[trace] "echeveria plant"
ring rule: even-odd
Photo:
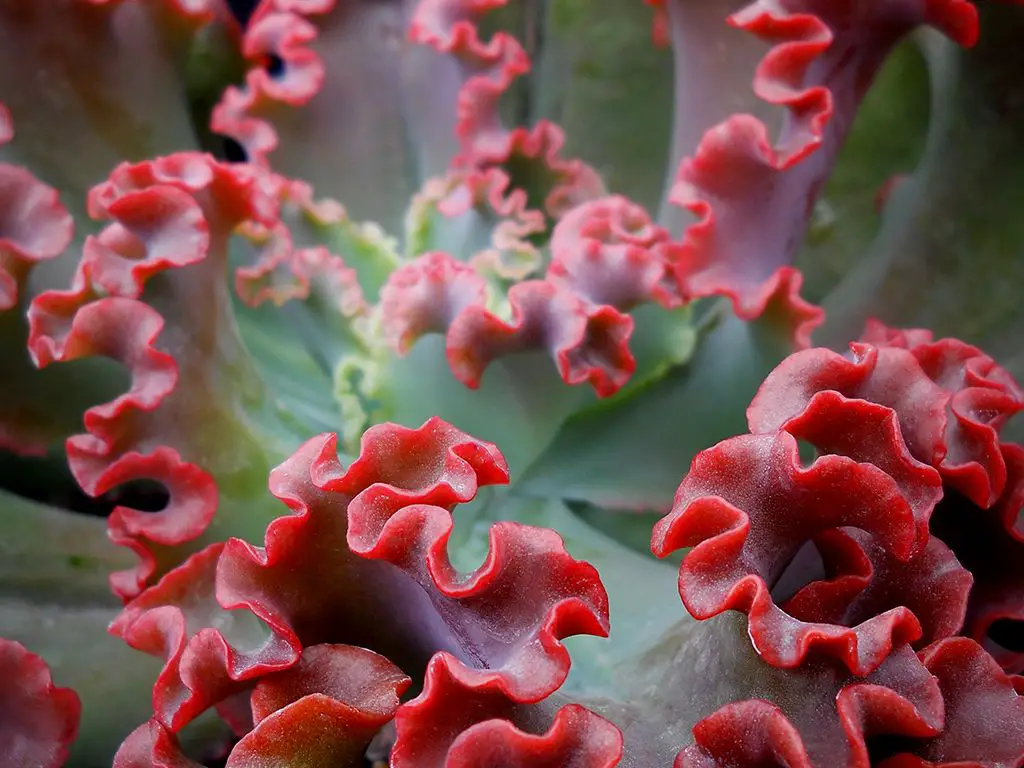
[[[1024,333],[1024,8],[963,0],[294,0],[222,6],[218,0],[0,0],[0,767],[303,768],[608,768],[1020,766],[1024,761],[1024,453],[1010,418],[1023,408]]]

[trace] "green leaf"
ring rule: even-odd
[[[598,404],[570,419],[545,452],[531,465],[517,486],[518,493],[583,501],[603,508],[633,510],[666,510],[695,453],[725,438],[746,431],[745,410],[761,381],[783,355],[758,324],[746,324],[729,314],[702,339],[694,357],[685,365],[672,368],[666,375],[632,392],[628,397]]]
[[[566,156],[578,157],[595,167],[611,191],[626,195],[656,212],[668,169],[673,93],[673,69],[671,48],[657,48],[650,42],[654,12],[640,2],[623,3],[616,0],[554,0],[544,6],[547,13],[535,20],[534,27],[539,29],[534,63],[535,73],[530,80],[532,117],[552,119],[566,129]]]

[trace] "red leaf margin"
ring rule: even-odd
[[[57,687],[53,683],[49,668],[43,660],[15,641],[0,638],[0,705],[0,761],[7,765],[28,768],[60,768],[67,758],[69,747],[77,735],[81,706],[78,696],[70,689]]]
[[[637,365],[628,345],[634,322],[626,312],[641,303],[656,302],[669,310],[683,303],[670,269],[671,248],[666,231],[652,223],[645,210],[618,195],[583,202],[563,216],[556,224],[551,239],[552,259],[544,278],[515,282],[506,294],[511,316],[509,320],[493,311],[485,265],[466,264],[443,252],[428,253],[394,271],[381,291],[380,310],[385,334],[401,355],[422,335],[429,332],[445,332],[447,360],[456,378],[471,388],[477,388],[488,365],[497,357],[536,347],[546,348],[565,383],[572,385],[589,382],[600,398],[615,394],[629,379]],[[522,197],[515,189],[499,208],[521,210]],[[505,188],[504,178],[494,176],[491,198]]]
[[[378,575],[403,573],[430,598],[441,621],[451,623],[444,646],[461,658],[442,651],[428,666],[455,669],[468,697],[488,690],[515,708],[541,701],[562,685],[571,662],[560,638],[582,633],[605,636],[608,631],[608,600],[595,569],[569,556],[556,532],[510,523],[497,523],[491,531],[489,555],[484,564],[471,574],[457,574],[445,554],[453,506],[471,499],[480,485],[508,482],[507,466],[495,446],[475,440],[435,417],[416,430],[380,424],[365,432],[360,457],[345,471],[338,462],[332,435],[311,439],[271,475],[271,491],[293,511],[268,525],[265,550],[235,539],[200,552],[126,606],[111,630],[136,648],[168,659],[154,692],[155,722],[171,736],[202,712],[299,663],[306,651],[360,621],[345,612],[354,604],[342,594],[356,592],[355,600],[386,600],[384,593],[360,594],[385,584]],[[573,707],[556,718],[554,730],[543,737],[529,737],[505,725],[486,727],[528,755],[589,753],[591,737],[607,744],[614,727]],[[227,610],[254,614],[272,630],[269,639],[239,650],[216,627],[231,624]],[[373,623],[387,625],[387,615],[375,615]],[[431,711],[429,691],[419,700]],[[336,574],[325,579],[333,557]],[[393,629],[377,637],[392,638]],[[348,544],[338,548],[341,534]]]
[[[789,263],[851,120],[844,114],[853,110],[893,44],[921,23],[936,27],[961,45],[972,46],[977,36],[977,12],[968,0],[918,0],[914,4],[837,2],[756,0],[729,16],[728,24],[765,40],[771,45],[753,76],[753,91],[760,99],[785,109],[785,120],[779,140],[773,144],[767,127],[753,115],[735,114],[707,130],[692,156],[681,163],[668,200],[699,218],[685,230],[675,268],[689,298],[721,295],[729,298],[737,315],[749,321],[762,315],[781,282],[792,286],[785,294],[785,326],[798,348],[808,346],[810,332],[823,321],[823,312],[798,297],[799,280]],[[651,2],[663,15],[665,0]]]
[[[141,300],[147,282],[157,275],[203,262],[243,220],[273,224],[276,216],[275,203],[263,179],[251,169],[223,164],[204,154],[185,152],[135,164],[124,163],[113,170],[108,180],[90,190],[87,207],[92,218],[112,220],[102,232],[86,239],[71,290],[49,290],[36,297],[29,308],[29,351],[38,367],[100,354],[126,365],[132,376],[131,390],[109,403],[90,408],[85,415],[86,434],[69,437],[66,447],[72,472],[85,491],[95,496],[131,479],[146,478],[163,482],[171,497],[159,514],[118,507],[107,520],[111,539],[134,550],[142,560],[133,570],[111,575],[113,591],[126,600],[138,594],[158,569],[159,548],[190,541],[200,535],[215,514],[218,500],[215,481],[202,467],[183,458],[165,434],[158,434],[161,409],[172,399],[179,385],[177,360],[155,346],[164,324],[161,314]]]

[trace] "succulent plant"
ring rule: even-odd
[[[1024,407],[1021,297],[1024,92],[1021,3],[953,0],[286,0],[0,0],[0,768],[342,768],[608,768],[1020,766],[1024,763],[1024,452],[1014,415]]]

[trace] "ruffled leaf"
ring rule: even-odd
[[[453,768],[611,768],[619,763],[622,753],[622,737],[617,728],[606,720],[578,705],[570,705],[558,710],[546,731],[536,734],[538,722],[549,718],[519,703],[498,685],[481,681],[461,663],[447,654],[439,654],[432,659],[427,669],[423,693],[400,709],[396,722],[396,740],[389,763],[396,768]],[[529,723],[530,731],[521,730],[513,723],[517,721]]]
[[[33,768],[59,768],[66,760],[68,748],[77,733],[80,710],[80,703],[76,694],[69,689],[55,686],[45,663],[18,643],[0,638],[0,676],[5,682],[0,691],[0,749],[8,764]]]
[[[955,339],[946,340],[896,344],[858,342],[851,345],[851,358],[823,349],[808,350],[790,357],[766,379],[748,410],[748,420],[753,431],[768,431],[782,427],[804,409],[815,392],[829,390],[891,407],[898,415],[903,438],[915,458],[938,469],[944,481],[966,493],[979,505],[989,506],[1005,485],[1006,469],[998,445],[1000,428],[1022,407],[1021,391],[1011,376],[980,351]]]
[[[916,535],[911,508],[892,479],[878,468],[835,455],[822,456],[805,470],[799,460],[796,440],[783,431],[772,435],[740,436],[699,454],[679,489],[672,513],[655,526],[651,550],[662,557],[682,547],[693,547],[680,568],[679,591],[690,613],[701,620],[733,608],[748,613],[750,637],[761,655],[771,664],[789,668],[798,665],[813,648],[842,660],[856,674],[865,675],[878,666],[893,648],[921,637],[920,623],[908,609],[900,605],[852,626],[801,623],[777,606],[770,592],[788,562],[811,536],[843,525],[860,528],[897,559],[907,559],[913,551]]]
[[[942,733],[924,743],[909,754],[900,754],[881,763],[886,768],[905,768],[942,765],[1018,766],[1024,759],[1024,697],[1018,693],[1018,687],[978,645],[964,638],[951,638],[931,646],[921,653],[925,666],[936,677],[944,699],[945,719]]]
[[[108,357],[124,365],[132,375],[132,389],[110,403],[88,410],[85,420],[88,433],[70,438],[67,448],[72,470],[87,493],[97,495],[127,481],[146,478],[163,483],[171,498],[159,515],[121,507],[110,518],[111,537],[135,550],[143,559],[137,569],[115,576],[114,588],[128,598],[182,553],[170,550],[202,535],[218,508],[217,476],[235,486],[237,495],[252,495],[255,487],[238,487],[240,476],[251,471],[235,458],[244,451],[250,464],[266,466],[267,441],[254,435],[280,427],[265,408],[259,381],[235,333],[225,281],[227,237],[238,222],[270,218],[274,207],[250,174],[218,163],[206,156],[186,153],[115,169],[109,181],[92,189],[88,205],[94,217],[112,220],[99,235],[88,237],[72,289],[42,293],[30,307],[30,350],[40,366],[92,356]],[[215,449],[229,434],[236,440],[229,455]],[[202,313],[185,311],[185,307],[203,307]]]

